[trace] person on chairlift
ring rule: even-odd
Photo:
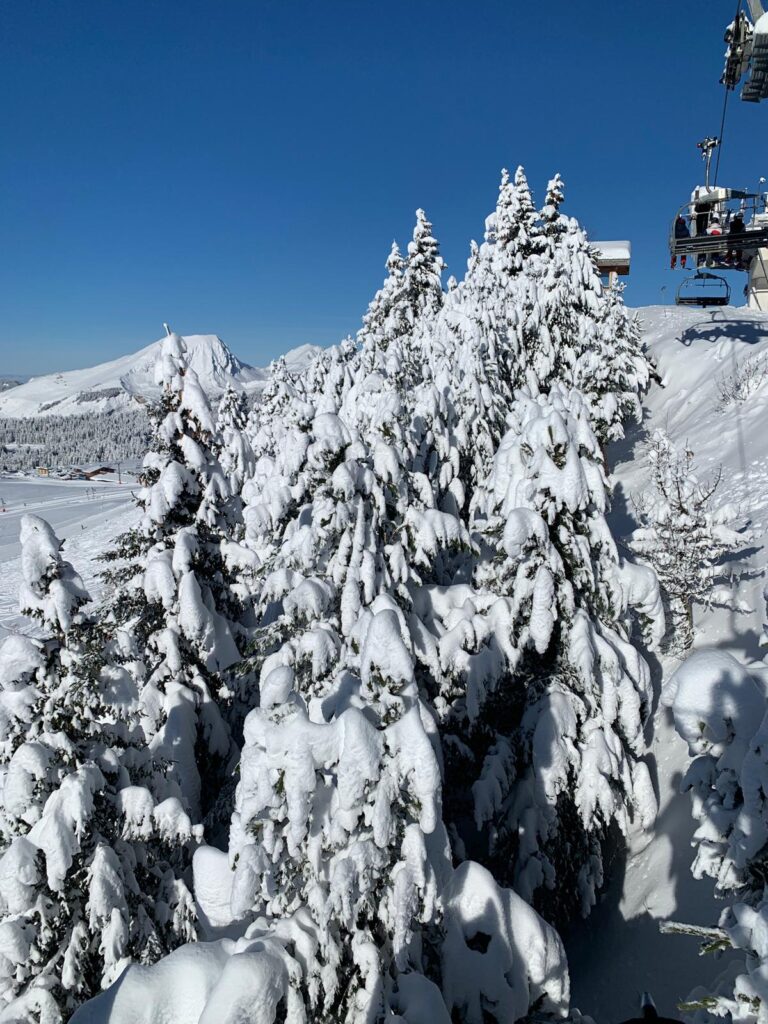
[[[740,210],[735,215],[731,221],[728,234],[731,236],[737,236],[742,234],[746,231],[742,213]],[[740,264],[742,259],[742,251],[731,248],[727,255],[727,260]]]
[[[706,232],[708,236],[713,237],[721,236],[723,233],[723,227],[718,213],[713,213],[710,219],[709,225]],[[707,267],[712,267],[715,262],[715,255],[712,253],[708,253],[705,259],[705,263]]]
[[[694,206],[695,222],[695,235],[698,236],[704,235],[707,231],[710,209],[706,204],[696,203]]]
[[[674,229],[674,237],[676,240],[690,237],[690,231],[686,222],[682,215],[678,215],[675,222]],[[687,258],[684,253],[681,257],[681,267],[685,270]],[[671,256],[671,269],[675,269],[676,263],[676,255]]]

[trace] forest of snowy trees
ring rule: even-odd
[[[0,993],[2,1022],[100,1024],[235,1024],[246,1019],[261,1024],[483,1024],[568,1015],[570,980],[558,929],[576,915],[588,915],[605,880],[605,855],[636,820],[649,825],[657,812],[642,732],[652,706],[647,654],[665,637],[664,595],[650,566],[620,553],[606,518],[611,496],[604,451],[639,411],[652,371],[619,290],[603,288],[584,230],[562,211],[563,183],[554,177],[538,210],[523,171],[502,175],[497,204],[460,280],[447,279],[431,223],[420,209],[406,250],[394,245],[361,329],[295,375],[279,360],[258,406],[249,410],[232,390],[214,412],[175,334],[167,339],[156,371],[164,399],[152,412],[150,449],[144,462],[139,525],[104,555],[108,597],[95,606],[48,524],[31,515],[23,521],[21,607],[38,626],[30,636],[11,636],[0,649]],[[700,868],[740,892],[763,885],[756,861],[762,834],[699,853]],[[738,770],[721,737],[700,745],[697,816],[738,815],[719,779]],[[741,935],[761,906],[733,914]],[[636,545],[653,562],[650,532],[656,518]],[[749,779],[762,779],[766,763],[752,760]],[[759,811],[756,784],[742,798]]]
[[[31,472],[41,465],[51,470],[67,470],[73,467],[99,463],[113,464],[117,461],[141,460],[146,452],[151,433],[150,420],[145,409],[137,405],[135,409],[64,416],[46,416],[22,418],[0,417],[0,472]]]

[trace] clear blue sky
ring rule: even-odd
[[[627,298],[634,305],[668,300],[676,277],[667,270],[665,239],[669,220],[701,174],[695,142],[720,128],[722,36],[735,0],[548,1],[478,0],[6,0],[0,6],[0,181],[0,295],[0,372],[38,373],[86,365],[138,348],[161,336],[163,319],[182,332],[218,332],[240,357],[257,365],[303,342],[331,343],[355,328],[380,280],[391,239],[408,242],[416,206],[425,207],[452,272],[462,276],[470,237],[481,237],[484,217],[494,205],[500,167],[524,164],[540,200],[548,177],[560,170],[567,184],[567,211],[581,218],[593,238],[632,238],[635,260]],[[768,104],[757,108],[732,97],[720,179],[744,188],[768,171]]]

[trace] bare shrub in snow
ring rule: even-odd
[[[718,397],[718,410],[722,411],[732,405],[743,403],[756,391],[768,377],[768,360],[763,355],[749,356],[741,361],[733,372],[721,374],[716,381],[716,389]]]
[[[719,601],[726,599],[715,587],[722,573],[722,559],[743,546],[746,537],[730,528],[736,513],[731,506],[717,507],[714,498],[720,482],[720,472],[708,482],[701,482],[694,472],[693,452],[687,448],[680,453],[662,431],[656,431],[645,449],[651,471],[650,489],[645,493],[632,498],[640,526],[631,536],[631,548],[656,570],[668,609],[668,645],[670,650],[680,652],[689,649],[693,642],[693,607],[696,602],[709,604],[716,595]]]

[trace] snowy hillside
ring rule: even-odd
[[[768,432],[765,427],[768,404],[768,317],[765,313],[732,307],[708,311],[659,307],[640,310],[646,343],[663,379],[663,388],[654,384],[644,401],[645,415],[642,433],[630,432],[626,445],[617,447],[613,460],[618,492],[614,500],[617,518],[625,507],[631,516],[632,495],[640,493],[647,484],[648,466],[641,451],[643,438],[656,428],[663,428],[679,446],[689,445],[699,474],[709,478],[723,470],[716,497],[718,505],[734,505],[735,517],[748,521],[754,538],[738,568],[750,570],[738,586],[738,600],[753,609],[752,613],[717,610],[705,613],[696,621],[697,645],[725,644],[739,650],[746,663],[761,661],[763,655],[758,645],[763,623],[762,578],[768,535]]]
[[[66,543],[68,557],[77,559],[85,583],[95,600],[101,596],[102,585],[98,574],[103,570],[102,553],[114,543],[114,538],[134,525],[138,517],[132,497],[136,482],[128,476],[121,485],[114,482],[64,481],[34,478],[13,478],[0,476],[0,640],[10,633],[32,631],[29,625],[19,613],[18,598],[21,580],[20,537],[21,520],[24,515],[33,514],[44,517]]]
[[[132,354],[86,369],[56,373],[34,378],[0,394],[0,416],[8,417],[57,416],[111,411],[132,406],[135,400],[155,399],[160,393],[154,381],[154,367],[162,341],[158,341]],[[187,337],[190,363],[207,393],[215,399],[223,393],[229,384],[248,392],[259,392],[269,377],[269,369],[250,366],[240,361],[216,335],[193,335]],[[290,369],[298,371],[308,364],[320,350],[318,346],[304,345],[286,354],[285,359]]]
[[[665,385],[654,384],[644,401],[645,415],[642,427],[629,430],[627,439],[610,452],[616,484],[612,522],[617,535],[626,539],[634,527],[632,497],[647,489],[649,470],[642,443],[657,427],[665,430],[677,445],[690,445],[700,475],[711,478],[722,466],[722,477],[716,495],[718,505],[734,504],[742,517],[750,521],[754,538],[733,568],[747,570],[732,593],[743,610],[695,610],[695,648],[714,647],[730,652],[758,677],[766,673],[759,644],[764,614],[762,595],[768,525],[768,315],[734,307],[708,311],[665,307],[639,309],[649,350]],[[728,961],[700,957],[694,937],[660,935],[659,921],[671,919],[697,925],[716,925],[724,904],[715,898],[711,879],[695,880],[691,873],[695,825],[689,794],[678,791],[689,762],[687,746],[674,730],[670,710],[659,706],[652,721],[651,760],[657,774],[660,804],[657,820],[648,833],[637,828],[631,837],[628,855],[613,865],[612,883],[589,919],[574,926],[567,940],[574,1004],[600,1021],[632,1017],[640,991],[652,990],[660,1012],[676,1016],[676,1005],[698,985],[708,985]],[[665,657],[655,670],[655,696],[676,667],[676,660]],[[741,381],[741,401],[721,397]]]

